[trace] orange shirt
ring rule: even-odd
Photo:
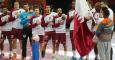
[[[100,23],[106,25],[108,27],[112,25],[114,23],[108,18],[104,18],[104,20]]]

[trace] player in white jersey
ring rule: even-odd
[[[44,42],[44,41],[43,37],[45,33],[43,25],[42,26],[43,17],[40,13],[40,11],[39,7],[35,7],[34,9],[35,15],[33,18],[32,23],[32,33],[33,37],[37,35],[40,37],[39,43],[40,41],[41,53],[43,48]]]
[[[32,24],[32,33],[33,35],[37,35],[42,36],[41,39],[43,39],[44,33],[44,27],[42,27],[42,21],[43,17],[40,13],[39,8],[35,8],[34,10],[36,15],[35,16],[32,21],[33,21]],[[42,41],[41,40],[41,42],[42,42]]]
[[[12,15],[15,19],[13,22],[13,30],[12,28],[13,34],[13,40],[12,38],[13,47],[12,45],[13,51],[13,58],[16,58],[16,50],[17,46],[16,45],[17,39],[19,39],[20,45],[21,50],[22,48],[22,31],[23,27],[20,23],[21,19],[20,21],[19,15],[26,10],[19,8],[19,2],[14,2],[14,9],[12,11]]]
[[[55,16],[55,26],[54,24],[56,35],[55,33],[56,45],[55,50],[56,48],[55,57],[54,55],[55,58],[53,59],[59,59],[58,53],[59,51],[59,45],[62,44],[64,48],[64,60],[67,60],[67,52],[66,39],[66,22],[67,16],[66,15],[62,13],[62,9],[60,8],[58,8],[57,11],[58,14],[56,18]]]
[[[66,21],[67,25],[69,25],[70,34],[70,38],[71,42],[73,55],[71,59],[72,60],[76,60],[76,53],[74,44],[73,35],[74,26],[74,22],[75,10],[75,1],[72,1],[72,4],[71,9],[68,13],[67,23]]]
[[[43,57],[42,55],[43,58],[45,56],[45,52],[47,44],[50,39],[52,39],[53,51],[53,55],[55,51],[55,32],[53,27],[54,23],[54,18],[51,13],[51,9],[49,5],[47,5],[46,8],[46,15],[44,17],[44,23],[45,31],[45,35],[44,39],[45,41],[45,45],[43,50],[44,50],[42,53]]]
[[[10,15],[10,11],[9,13],[7,8],[3,8],[3,14],[1,16],[1,20],[0,18],[1,22],[0,24],[1,26],[1,32],[2,30],[1,35],[1,40],[0,45],[1,55],[4,56],[4,51],[3,53],[4,48],[4,44],[3,46],[4,43],[4,39],[5,41],[7,37],[8,40],[9,42],[9,58],[13,57],[12,56],[12,24],[13,18],[11,13]]]

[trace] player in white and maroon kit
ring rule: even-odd
[[[76,60],[76,55],[74,43],[73,36],[74,25],[74,21],[75,9],[75,1],[72,1],[72,7],[70,11],[68,13],[67,26],[69,23],[70,27],[69,26],[70,34],[70,38],[72,46],[73,56],[71,60]]]
[[[45,44],[43,49],[44,51],[42,53],[43,57],[42,55],[43,58],[45,56],[45,52],[47,44],[50,39],[52,39],[53,51],[53,55],[55,51],[55,32],[53,27],[54,23],[54,18],[51,13],[51,9],[49,5],[47,5],[46,8],[46,15],[44,17],[44,23],[45,31],[45,35],[44,40],[45,38]]]
[[[64,60],[67,60],[67,55],[66,57],[67,53],[66,50],[67,52],[66,39],[66,22],[67,16],[66,15],[62,13],[62,9],[60,8],[58,8],[57,11],[58,14],[56,18],[55,16],[55,26],[54,24],[56,34],[55,35],[56,41],[56,45],[55,50],[56,48],[55,56],[56,54],[56,59],[59,59],[58,55],[59,47],[60,44],[63,44],[64,49],[64,53],[65,57],[64,55]]]
[[[1,16],[1,20],[0,18],[1,22],[0,20],[1,24],[0,22],[1,28],[1,32],[2,30],[1,35],[1,40],[0,47],[2,57],[4,54],[3,50],[4,48],[4,44],[3,46],[4,42],[4,41],[6,38],[7,36],[9,43],[9,58],[11,58],[12,54],[12,21],[14,20],[12,16],[12,14],[10,14],[10,11],[9,13],[7,8],[3,8],[3,14]]]
[[[42,24],[43,18],[44,17],[40,14],[40,10],[39,7],[35,7],[34,9],[35,15],[32,19],[32,26],[31,24],[32,29],[32,33],[33,37],[37,35],[40,37],[39,43],[40,42],[41,51],[42,51],[44,43],[44,41],[43,37],[45,34],[44,28]]]
[[[20,23],[21,19],[20,21],[19,15],[26,10],[22,9],[20,9],[19,6],[19,2],[14,2],[14,8],[12,12],[13,17],[15,17],[15,20],[13,22],[13,31],[12,29],[13,33],[13,38],[12,43],[13,41],[13,47],[12,45],[13,50],[14,58],[16,58],[16,44],[18,38],[20,43],[20,48],[22,48],[22,39],[23,35],[22,37],[22,31],[23,27]]]

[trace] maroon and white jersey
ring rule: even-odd
[[[59,15],[55,12],[51,12],[51,15],[55,17],[55,16]]]
[[[54,17],[50,14],[48,16],[47,14],[44,18],[45,26],[45,32],[54,31],[52,24],[49,23],[53,23],[53,21]]]
[[[5,24],[0,27],[2,28],[1,31],[12,31],[12,20],[10,15],[3,15],[5,16],[1,16],[1,23],[3,23]]]
[[[69,10],[68,16],[69,14],[69,19],[72,17],[74,17],[75,13],[75,10],[71,10],[70,12]],[[74,30],[74,20],[73,18],[71,22],[70,25],[70,30]]]
[[[44,26],[43,28],[41,24],[39,25],[37,24],[42,22],[43,16],[41,14],[40,16],[33,18],[32,23],[33,25],[34,23],[34,27],[32,29],[32,34],[35,35],[44,35]],[[36,27],[35,25],[36,23]]]
[[[20,14],[26,10],[22,9],[17,9],[19,10],[15,10],[12,12],[12,16],[16,18],[15,19],[13,22],[13,28],[18,29],[22,29],[23,27],[20,23],[21,19],[19,17]]]
[[[0,20],[3,13],[1,11],[0,13]],[[1,27],[0,25],[0,32],[2,28]],[[0,21],[0,22],[1,22],[2,21]]]
[[[61,14],[63,15],[59,17],[58,15],[55,19],[55,29],[56,33],[66,33],[66,23],[67,15],[63,14]],[[65,19],[63,19],[64,16]]]

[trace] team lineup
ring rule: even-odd
[[[52,42],[52,51],[53,57],[52,55],[52,60],[60,60],[59,53],[60,44],[64,45],[63,46],[64,55],[63,60],[68,60],[67,53],[67,42],[66,35],[67,29],[69,32],[72,49],[72,55],[71,60],[77,60],[76,53],[79,53],[80,57],[79,60],[83,60],[83,57],[86,56],[85,60],[87,60],[89,59],[89,55],[93,48],[94,48],[95,56],[95,60],[112,60],[112,56],[113,50],[111,45],[111,41],[113,33],[113,27],[114,29],[113,22],[113,11],[103,2],[99,2],[95,4],[94,8],[91,9],[86,15],[80,14],[79,9],[77,11],[76,4],[80,4],[75,2],[77,1],[72,1],[71,4],[71,8],[66,15],[60,7],[56,9],[56,12],[52,11],[52,9],[50,5],[46,5],[44,14],[41,14],[41,10],[39,6],[36,6],[38,5],[32,7],[27,3],[23,4],[23,8],[20,8],[20,5],[18,1],[14,2],[14,8],[10,11],[5,7],[3,8],[1,13],[0,14],[0,28],[1,32],[0,37],[0,55],[2,56],[6,55],[4,53],[4,41],[7,39],[9,43],[9,59],[14,60],[16,60],[17,56],[16,48],[20,48],[21,52],[21,60],[26,60],[27,54],[27,41],[29,40],[30,43],[32,60],[41,60],[41,58],[44,58],[46,54],[46,49],[49,41],[51,40]],[[17,40],[19,40],[19,43],[20,47],[17,47]],[[79,16],[83,15],[83,17],[81,17]],[[83,3],[84,4],[87,2]],[[77,50],[78,52],[75,51]]]

